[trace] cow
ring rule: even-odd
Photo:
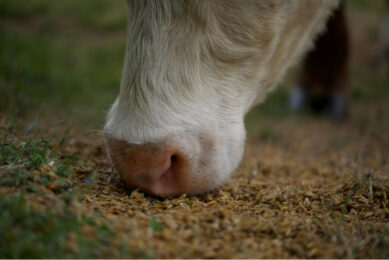
[[[303,63],[301,73],[299,77],[297,85],[292,90],[289,98],[291,110],[300,110],[307,104],[314,112],[327,112],[332,119],[337,120],[341,120],[345,118],[347,114],[347,83],[348,79],[347,70],[350,49],[348,28],[346,22],[344,1],[341,3],[328,20],[326,26],[326,31],[318,36],[314,43],[315,47],[306,56]]]
[[[127,43],[119,95],[108,112],[104,132],[109,156],[115,169],[127,185],[156,196],[176,196],[182,194],[199,194],[216,188],[225,182],[241,161],[245,142],[244,116],[252,107],[265,99],[267,93],[275,88],[289,67],[312,47],[315,36],[324,29],[326,20],[339,4],[339,0],[134,0],[128,0],[128,28]]]
[[[315,41],[315,47],[306,55],[302,65],[302,69],[296,84],[289,93],[289,105],[292,111],[298,111],[307,108],[317,113],[325,113],[329,115],[331,119],[338,121],[344,120],[347,116],[348,104],[348,67],[350,52],[350,40],[345,7],[345,1],[342,1],[338,7],[327,21],[325,32],[319,35]],[[371,65],[383,75],[389,71],[389,0],[385,0],[384,5],[385,10],[378,32],[378,38],[376,50],[373,54]]]

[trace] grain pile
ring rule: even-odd
[[[162,199],[149,196],[139,191],[127,189],[113,172],[106,157],[103,145],[96,145],[87,140],[78,139],[67,147],[70,151],[75,150],[89,155],[91,160],[86,163],[78,173],[83,182],[91,183],[94,170],[98,172],[94,185],[81,202],[84,212],[97,212],[117,234],[117,240],[129,246],[128,257],[187,258],[274,258],[389,257],[389,181],[388,149],[386,135],[380,137],[362,133],[351,125],[336,125],[320,120],[312,120],[302,123],[293,119],[274,122],[275,140],[265,140],[254,137],[248,140],[243,162],[227,184],[219,189],[204,195]]]

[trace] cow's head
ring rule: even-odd
[[[243,120],[245,114],[254,103],[263,98],[266,92],[274,85],[293,58],[288,52],[301,53],[320,26],[313,22],[317,10],[330,8],[319,1],[306,0],[304,8],[298,1],[280,1],[276,0],[264,1],[172,1],[140,1],[129,1],[128,40],[120,93],[108,114],[105,132],[110,157],[115,168],[127,184],[156,195],[171,195],[200,193],[218,187],[238,165],[242,157],[245,135]],[[317,19],[324,21],[327,11]],[[307,7],[313,14],[306,15]],[[309,26],[308,20],[314,25]]]

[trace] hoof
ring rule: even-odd
[[[304,89],[300,87],[295,87],[290,91],[289,98],[289,106],[292,111],[297,111],[302,110],[306,103],[307,97],[307,95]]]
[[[329,110],[330,116],[333,119],[338,121],[342,120],[346,117],[347,113],[347,99],[345,95],[346,94],[341,93],[337,92],[339,93],[333,93],[331,97],[331,101]]]

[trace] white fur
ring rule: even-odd
[[[130,0],[129,5],[128,40],[124,66],[119,95],[108,114],[104,131],[109,136],[135,144],[169,142],[177,144],[185,154],[192,168],[191,183],[188,193],[195,193],[211,189],[221,184],[238,165],[243,153],[245,134],[243,120],[246,113],[251,107],[265,98],[267,92],[274,88],[285,72],[311,45],[314,36],[323,28],[326,18],[337,4],[338,0],[269,0],[265,1],[223,0],[178,1],[170,0],[158,1]]]

